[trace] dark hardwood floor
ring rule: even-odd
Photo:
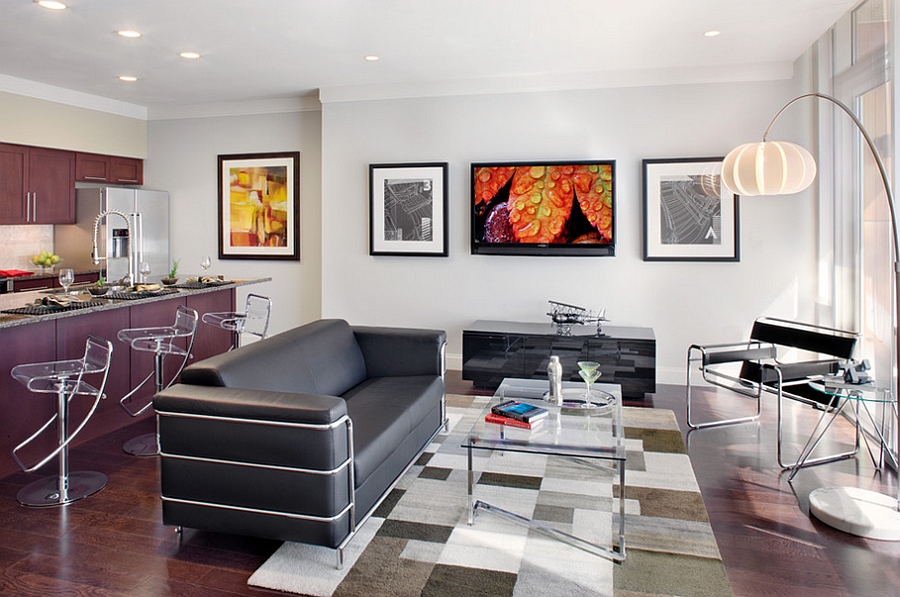
[[[276,542],[186,530],[180,543],[172,528],[161,525],[157,459],[126,456],[120,445],[136,435],[154,430],[150,419],[72,449],[72,469],[97,469],[109,475],[109,484],[102,492],[63,508],[30,509],[16,504],[16,491],[38,476],[17,473],[0,480],[0,595],[32,596],[63,595],[102,597],[272,595],[278,593],[246,587],[247,578],[280,545]],[[791,486],[775,463],[774,402],[767,400],[762,423],[697,431],[687,435],[690,455],[734,593],[738,597],[762,596],[869,597],[900,596],[900,544],[859,539],[832,529],[808,516],[807,496],[810,490],[823,485],[856,485],[896,495],[896,475],[877,473],[865,453],[855,459],[801,470]],[[684,388],[679,386],[661,386],[645,406],[673,409],[684,429]],[[448,373],[449,393],[478,393],[456,372]],[[808,423],[816,414],[811,408],[791,409],[790,421]],[[709,407],[700,408],[700,413],[717,411],[725,399],[709,394]]]

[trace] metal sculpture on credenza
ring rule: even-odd
[[[605,306],[596,313],[583,307],[571,305],[554,301],[548,301],[551,306],[551,310],[547,314],[557,326],[557,334],[562,335],[571,335],[571,325],[577,325],[596,324],[596,330],[599,335],[601,332],[602,323],[609,320],[605,317],[606,310]]]

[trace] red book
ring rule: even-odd
[[[491,413],[485,414],[485,422],[527,429],[532,429],[534,424],[521,421],[508,417]]]

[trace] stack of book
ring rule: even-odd
[[[547,409],[533,405],[520,402],[513,400],[508,400],[495,405],[491,408],[491,412],[485,415],[485,421],[491,423],[529,429],[531,429],[543,422],[550,413]]]

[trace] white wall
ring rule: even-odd
[[[419,326],[445,329],[449,334],[448,366],[461,368],[461,330],[477,318],[545,322],[549,299],[595,308],[606,307],[612,324],[651,326],[657,336],[658,382],[683,383],[685,352],[690,343],[745,339],[754,318],[764,315],[809,319],[814,312],[814,226],[807,224],[815,213],[812,197],[748,198],[740,202],[741,256],[740,263],[650,262],[642,261],[642,158],[718,156],[742,142],[758,140],[772,116],[792,96],[796,82],[780,81],[497,95],[325,103],[322,118],[323,202],[322,315],[346,318],[350,323]],[[576,159],[609,158],[617,159],[617,256],[612,258],[473,256],[469,248],[469,163],[474,161],[532,159]],[[449,161],[450,256],[446,258],[368,256],[368,163]]]
[[[247,291],[262,294],[274,299],[270,333],[277,333],[318,318],[321,312],[320,280],[321,276],[321,124],[319,110],[288,113],[151,121],[148,126],[149,157],[145,163],[145,187],[169,190],[171,198],[171,256],[181,260],[181,275],[198,275],[201,255],[208,254],[214,261],[209,274],[221,274],[231,278],[272,277],[273,282],[243,287],[238,294],[239,305],[243,304]],[[218,260],[217,155],[300,150],[300,216],[301,232],[300,261]]]

